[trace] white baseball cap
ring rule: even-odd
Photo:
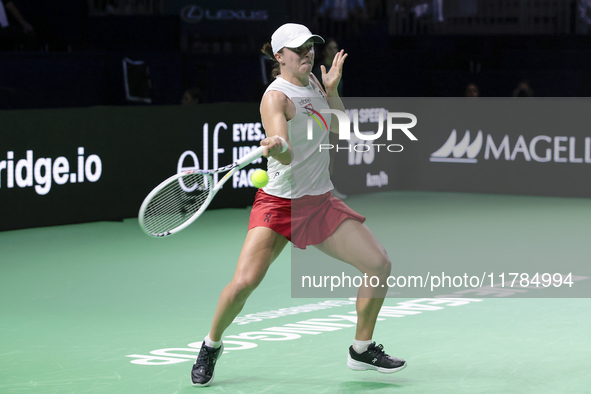
[[[325,41],[321,36],[312,34],[310,30],[305,25],[291,23],[287,23],[278,28],[273,34],[271,38],[271,44],[274,55],[284,47],[291,48],[297,48],[303,44],[311,38],[313,38],[313,43],[324,43]]]

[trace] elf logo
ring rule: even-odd
[[[457,133],[454,129],[445,143],[436,151],[431,154],[430,161],[435,162],[470,163],[478,163],[477,157],[484,146],[484,160],[489,160],[492,155],[496,161],[502,157],[507,161],[515,161],[519,155],[526,161],[563,163],[591,163],[591,137],[585,137],[583,142],[583,138],[579,137],[579,144],[577,144],[577,137],[571,136],[559,136],[537,135],[527,142],[523,135],[519,135],[513,144],[509,135],[505,135],[500,142],[496,142],[490,134],[486,134],[486,142],[480,129],[475,139],[471,143],[470,130],[466,131],[461,141],[457,143]]]

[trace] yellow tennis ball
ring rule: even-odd
[[[258,188],[261,188],[267,185],[269,179],[266,171],[259,169],[257,169],[257,170],[253,172],[251,176],[251,180],[254,186]]]

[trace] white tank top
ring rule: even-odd
[[[269,183],[263,189],[266,193],[274,196],[293,199],[308,195],[321,195],[333,189],[328,168],[330,159],[328,150],[319,150],[320,144],[329,144],[330,114],[322,114],[322,118],[312,111],[319,113],[321,109],[330,109],[327,100],[319,86],[310,77],[308,86],[304,87],[297,86],[285,80],[279,76],[269,85],[264,94],[274,89],[285,94],[293,103],[296,109],[295,116],[287,122],[289,139],[291,143],[294,156],[290,165],[284,165],[272,157],[268,159],[268,167]],[[308,118],[312,118],[313,130],[313,140],[308,140]],[[314,115],[315,119],[307,114]]]

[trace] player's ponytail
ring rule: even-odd
[[[272,48],[271,44],[267,42],[263,46],[261,50],[261,52],[273,60],[273,68],[271,74],[272,78],[275,79],[280,73],[280,67],[279,62],[275,59]],[[282,53],[283,49],[282,49],[277,53]]]

